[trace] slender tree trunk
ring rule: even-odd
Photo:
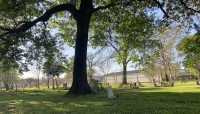
[[[178,76],[176,76],[177,72],[177,69],[175,69],[174,74],[173,80],[176,81],[176,77]]]
[[[197,71],[198,75],[197,73],[198,77],[198,78],[196,82],[197,85],[200,85],[199,80],[200,82],[200,69]]]
[[[49,90],[49,79],[48,77],[47,84]]]
[[[160,74],[161,80],[161,81],[165,81],[165,78],[162,73]]]
[[[123,62],[123,75],[122,84],[127,84],[127,66],[126,62]]]
[[[15,86],[16,90],[15,91],[17,92],[18,85],[16,83]]]
[[[55,89],[54,82],[54,76],[52,79],[52,89]]]
[[[55,78],[56,86],[57,90],[58,89],[58,85],[57,78]]]
[[[152,78],[152,87],[156,87],[156,83],[155,78]]]
[[[3,87],[2,86],[2,82],[0,81],[1,90],[1,92]]]
[[[164,65],[165,75],[165,81],[168,82],[169,82],[169,78],[167,72],[166,65]]]
[[[39,78],[41,69],[39,66],[39,70],[38,68],[39,71],[38,76],[38,89],[40,89],[40,76]]]
[[[40,83],[39,74],[38,77],[38,89],[40,89]]]
[[[92,0],[82,0],[81,3],[76,22],[77,22],[77,35],[75,49],[74,69],[73,74],[73,82],[71,87],[67,94],[74,95],[81,95],[94,93],[94,92],[90,87],[87,80],[87,67],[86,62],[87,52],[88,34],[88,32],[90,20],[92,13],[91,11],[93,6],[92,5]]]
[[[173,79],[172,78],[173,75],[171,69],[170,64],[171,63],[167,62],[168,65],[169,75],[170,73],[169,78],[170,83],[172,83]]]

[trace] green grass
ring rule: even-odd
[[[21,91],[17,92],[11,91],[8,92],[4,91],[0,91],[0,114],[135,114],[180,114],[198,114],[200,111],[200,86],[196,86],[194,82],[190,82],[188,83],[175,83],[175,87],[167,87],[161,88],[163,87],[155,88],[145,87],[138,89],[114,89],[114,94],[119,95],[119,97],[115,99],[108,99],[106,91],[102,91],[97,94],[93,95],[80,96],[76,97],[68,97],[64,96],[66,90],[38,90],[34,88],[30,89],[25,89],[25,91]]]

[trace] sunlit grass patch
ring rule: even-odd
[[[101,91],[94,95],[90,95],[73,97],[67,97],[63,95],[68,91],[64,90],[54,90],[50,89],[40,90],[33,88],[21,90],[20,88],[18,92],[12,91],[2,91],[0,97],[0,114],[14,114],[12,113],[21,114],[103,114],[101,113],[110,114],[152,114],[150,113],[157,114],[175,114],[173,113],[190,114],[199,113],[200,111],[199,107],[200,103],[200,98],[199,100],[200,92],[200,86],[195,85],[195,82],[189,82],[185,83],[175,83],[175,87],[162,87],[152,88],[149,86],[141,87],[138,89],[126,89],[114,88],[113,90],[115,95],[118,95],[119,97],[115,99],[108,99],[106,90]]]

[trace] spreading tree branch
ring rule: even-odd
[[[0,26],[0,29],[4,31],[11,31],[12,29]]]
[[[200,13],[200,10],[196,10],[188,6],[187,5],[183,0],[179,0],[184,7],[189,10],[191,10],[195,12]]]
[[[98,6],[98,7],[93,9],[93,12],[95,12],[99,10],[106,9],[114,6],[116,4],[112,2],[104,6]]]
[[[132,1],[136,1],[134,0],[129,0],[126,2],[112,2],[103,6],[98,6],[98,7],[93,9],[93,12],[97,12],[96,11],[105,9],[116,6],[117,5],[124,4],[125,6],[129,5]]]
[[[124,2],[118,2],[116,3],[112,2],[104,6],[100,6],[96,8],[94,8],[93,12],[100,10],[106,9],[112,7],[116,6],[114,5],[124,4],[125,6],[129,5],[132,1],[139,1],[139,2],[144,0],[129,0],[129,1],[122,3]],[[157,0],[153,0],[159,7],[168,19],[169,17],[169,16],[165,10],[164,9],[161,3]],[[181,1],[182,1],[183,0],[181,0]]]
[[[169,18],[169,15],[168,14],[164,9],[161,3],[157,0],[153,0],[158,6],[162,11],[167,18]]]
[[[78,11],[74,5],[68,3],[66,4],[62,4],[54,7],[48,10],[40,17],[32,21],[28,22],[26,22],[19,27],[17,28],[8,28],[0,27],[1,30],[6,31],[0,36],[2,37],[4,35],[11,34],[15,33],[24,32],[28,30],[36,24],[36,23],[41,22],[45,23],[45,22],[49,20],[50,17],[54,14],[58,12],[65,11],[69,11],[73,16],[76,21],[78,15]]]

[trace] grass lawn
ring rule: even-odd
[[[186,83],[175,83],[175,87],[167,87],[161,88],[163,87],[155,88],[145,87],[138,89],[126,90],[128,89],[114,89],[114,93],[120,96],[115,99],[108,99],[106,91],[102,91],[97,94],[93,95],[80,96],[76,97],[65,97],[66,90],[48,90],[26,89],[23,93],[22,91],[16,92],[9,91],[11,92],[0,91],[0,114],[15,114],[13,113],[20,114],[200,114],[200,86],[195,85],[195,82],[190,82]]]

